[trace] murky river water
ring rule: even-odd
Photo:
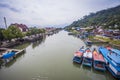
[[[23,54],[19,56],[14,60],[6,65],[7,66],[2,66],[0,70],[0,80],[115,80],[108,71],[104,72],[102,72],[94,70],[94,68],[83,67],[82,65],[73,63],[72,60],[74,52],[80,48],[81,46],[85,46],[84,42],[81,40],[72,36],[67,35],[68,33],[64,31],[62,31],[58,33],[51,36],[46,37],[42,42],[38,42],[40,41],[30,44],[26,44],[16,47],[17,48],[24,48],[26,45],[26,52]],[[94,44],[92,47],[96,47]]]

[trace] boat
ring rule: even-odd
[[[106,70],[105,66],[106,64],[104,58],[102,54],[98,53],[96,49],[94,49],[92,53],[93,55],[93,65],[94,69],[102,71],[105,71]]]
[[[83,48],[85,47],[81,47],[79,51],[75,52],[74,55],[73,62],[80,63],[82,62],[82,58],[84,50]]]
[[[83,54],[83,59],[82,64],[86,66],[92,67],[92,53],[90,49],[88,47]]]
[[[92,45],[92,41],[88,40],[86,40],[85,43],[87,46],[91,46]]]
[[[106,62],[106,66],[109,71],[115,78],[119,78],[120,80],[120,55],[117,54],[111,51],[104,47],[99,47],[99,50],[100,52],[103,56]]]
[[[3,61],[7,63],[11,61],[9,60],[12,60],[14,58],[16,51],[8,51],[8,52],[3,54],[1,58],[2,58]]]

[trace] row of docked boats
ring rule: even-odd
[[[94,67],[94,69],[102,71],[106,71],[107,68],[110,72],[111,72],[114,77],[119,78],[120,78],[120,51],[116,49],[114,49],[110,47],[99,47],[98,52],[95,48],[92,52],[90,49],[91,48],[87,48],[81,47],[79,51],[78,49],[78,51],[74,53],[73,62],[80,63],[84,66]]]

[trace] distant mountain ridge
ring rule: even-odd
[[[103,26],[104,28],[108,28],[115,29],[116,28],[120,30],[120,5],[112,8],[111,8],[99,11],[95,13],[90,13],[89,15],[85,16],[81,19],[77,21],[75,21],[71,24],[68,26],[66,26],[66,28],[77,27],[81,27],[96,26]]]

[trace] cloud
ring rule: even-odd
[[[14,8],[7,4],[4,4],[0,3],[0,7],[2,8],[6,8],[14,12],[19,12],[19,10],[18,10],[15,8]]]
[[[0,14],[1,12],[0,19],[0,25],[4,26],[3,16],[7,18],[7,23],[8,25],[12,23],[23,23],[30,26],[36,25],[43,26],[51,26],[71,24],[72,22],[81,18],[85,15],[89,14],[91,12],[95,12],[104,9],[116,6],[120,4],[120,0],[51,0],[53,1],[49,0],[0,0]]]

